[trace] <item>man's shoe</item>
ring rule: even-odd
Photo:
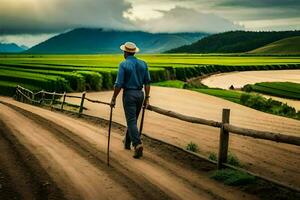
[[[143,156],[143,146],[144,145],[140,144],[135,147],[135,151],[133,157],[133,158],[138,159]]]
[[[129,145],[125,144],[124,147],[124,149],[128,150],[132,150],[131,149],[130,143]]]

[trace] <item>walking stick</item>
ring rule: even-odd
[[[142,111],[142,116],[140,124],[140,134],[139,132],[140,136],[141,136],[143,128],[144,118],[146,107],[147,106],[143,106]]]
[[[107,164],[109,167],[109,157],[110,145],[110,141],[111,129],[112,119],[113,107],[111,107],[110,112],[109,128],[108,131],[108,137],[107,152]]]

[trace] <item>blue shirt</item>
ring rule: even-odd
[[[142,89],[144,85],[149,84],[151,80],[147,64],[144,61],[140,60],[133,56],[128,56],[124,61],[120,63],[117,78],[115,83],[115,87],[117,88],[132,89]]]

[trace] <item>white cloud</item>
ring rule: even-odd
[[[244,27],[236,24],[243,24],[247,30],[272,30],[295,29],[300,27],[299,19],[300,17],[299,11],[300,5],[300,0],[254,0],[250,1],[242,0],[0,0],[0,39],[10,42],[18,41],[30,46],[43,40],[52,35],[75,28],[84,27],[106,28],[113,29],[141,30],[153,32],[183,32],[192,31],[219,32],[240,29]]]
[[[162,17],[146,20],[137,20],[136,25],[142,29],[151,32],[198,32],[196,31],[214,33],[218,32],[222,32],[232,30],[239,30],[244,29],[242,26],[235,24],[230,21],[226,19],[211,13],[202,13],[193,9],[178,7],[176,7],[168,11],[159,11],[163,14]]]
[[[24,45],[28,47],[32,47],[33,46],[50,38],[51,37],[52,37],[56,34],[39,34],[35,35],[27,34],[19,34],[17,35],[4,35],[0,36],[0,43],[15,43],[19,45]]]
[[[128,20],[123,17],[123,12],[131,8],[131,4],[122,0],[16,0],[0,0],[0,34],[20,34],[28,33],[32,34],[45,33],[55,33],[78,27],[96,27],[126,29],[132,29],[131,24]]]
[[[270,30],[274,29],[279,30],[299,30],[300,28],[300,23],[299,25],[300,18],[292,18],[290,19],[285,19],[261,20],[253,20],[243,21],[240,23],[244,24],[248,31],[249,30]]]

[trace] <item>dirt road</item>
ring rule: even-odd
[[[208,77],[203,79],[201,82],[206,85],[210,87],[216,87],[220,88],[227,89],[232,85],[236,88],[242,88],[244,85],[248,84],[252,84],[260,82],[285,82],[287,81],[291,82],[300,83],[300,70],[269,70],[267,71],[253,71],[237,72],[225,73],[214,75]]]
[[[37,159],[36,165],[49,176],[45,185],[52,185],[51,193],[55,193],[51,199],[120,199],[232,199],[257,199],[253,196],[245,193],[233,187],[226,186],[209,178],[209,170],[200,171],[192,168],[177,159],[170,159],[157,149],[148,147],[142,160],[133,160],[132,152],[122,149],[122,136],[114,129],[112,134],[111,153],[111,167],[106,166],[106,156],[107,129],[76,119],[40,108],[14,101],[10,98],[0,97],[0,118],[1,126],[0,130],[2,135],[14,137],[31,156],[29,160]],[[23,197],[27,194],[27,199],[31,199],[34,194],[24,183],[29,181],[14,172],[18,170],[10,171],[1,164],[0,171],[5,169],[8,176],[25,181],[11,181],[15,188],[23,187],[23,190],[18,191]],[[7,139],[16,150],[21,146]],[[22,168],[24,164],[20,163],[15,167]],[[7,161],[8,165],[13,165],[11,161]],[[1,136],[1,141],[5,142]],[[25,159],[25,163],[30,162]],[[39,199],[46,199],[41,197]]]
[[[156,87],[152,87],[150,104],[191,116],[221,121],[221,112],[223,108],[230,108],[231,112],[230,123],[242,127],[270,131],[299,136],[300,132],[300,121],[273,115],[265,113],[215,97],[191,91],[171,88]],[[254,139],[246,137],[230,135],[230,151],[237,156],[246,169],[288,184],[300,187],[300,148],[295,146]],[[219,129],[205,126],[188,123],[147,111],[145,117],[144,132],[151,136],[185,148],[185,147],[191,141],[199,145],[200,150],[200,154],[207,156],[212,152],[217,153],[219,139]],[[85,106],[89,109],[83,112],[89,115],[102,117],[107,119],[109,115],[109,108],[106,106],[85,102]],[[121,97],[118,97],[115,112],[114,110],[113,120],[122,124],[126,124],[122,107]],[[109,102],[113,92],[98,92],[96,93],[88,93],[87,97]],[[68,99],[67,101],[77,102],[76,100]]]

